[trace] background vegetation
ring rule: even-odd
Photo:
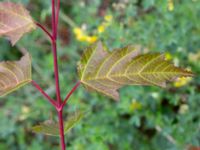
[[[61,0],[61,6],[62,12],[60,18],[59,39],[59,65],[61,74],[61,89],[63,98],[77,80],[76,65],[85,47],[98,40],[102,40],[110,50],[129,44],[140,44],[147,48],[144,52],[165,52],[167,59],[171,59],[175,64],[192,70],[196,75],[194,79],[182,78],[173,84],[169,84],[166,89],[155,87],[133,86],[124,88],[120,90],[120,102],[116,102],[109,99],[96,93],[89,93],[81,86],[71,98],[65,110],[65,117],[79,109],[83,109],[89,112],[85,118],[77,125],[70,132],[67,136],[67,150],[182,150],[191,145],[200,147],[200,78],[198,75],[200,71],[200,0],[165,0],[161,1],[157,0]],[[49,137],[41,135],[37,135],[31,132],[31,127],[45,120],[54,119],[54,115],[55,111],[31,85],[28,85],[6,97],[0,98],[0,150],[30,150],[59,149],[59,139],[55,137]],[[7,40],[0,38],[0,60],[14,60],[19,58],[21,54],[18,50],[23,51],[25,47],[32,55],[33,61],[33,79],[37,81],[52,97],[55,97],[53,75],[53,64],[50,43],[45,35],[39,29],[22,38],[16,47],[11,47]],[[13,2],[20,2],[26,5],[34,19],[46,25],[50,30],[50,0],[10,0]]]

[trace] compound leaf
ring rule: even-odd
[[[33,132],[37,133],[41,133],[47,135],[55,136],[59,136],[59,124],[54,122],[55,121],[49,120],[44,122],[39,125],[33,127],[32,130]],[[64,134],[65,134],[72,128],[84,117],[84,113],[79,111],[74,114],[75,115],[70,116],[64,124]]]
[[[0,2],[0,36],[8,36],[11,41],[12,45],[16,45],[15,44],[23,35],[24,34],[32,30],[33,29],[35,29],[35,25],[34,22],[29,14],[29,12],[20,4],[18,4],[10,2]]]
[[[78,71],[80,80],[85,87],[90,90],[94,90],[104,94],[116,100],[120,99],[119,98],[118,89],[126,85],[154,85],[162,87],[165,87],[167,81],[173,81],[178,77],[189,76],[193,76],[192,72],[176,67],[168,61],[165,58],[163,54],[156,53],[154,54],[145,54],[139,55],[141,47],[139,46],[129,46],[122,48],[114,50],[111,52],[106,51],[103,46],[101,42],[98,42],[87,48],[84,53],[78,65]]]
[[[3,96],[17,89],[31,81],[31,56],[27,53],[18,61],[8,61],[0,62],[0,96]]]

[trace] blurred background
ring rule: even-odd
[[[197,75],[193,78],[179,78],[176,82],[168,84],[167,88],[163,89],[151,86],[126,86],[120,90],[120,101],[116,102],[95,92],[90,93],[81,86],[73,95],[64,110],[64,119],[70,114],[78,110],[85,110],[89,112],[66,136],[67,146],[67,150],[182,150],[186,149],[195,150],[200,144],[200,79],[199,75],[200,71],[200,0],[61,0],[61,11],[60,16],[58,50],[59,60],[60,78],[62,97],[64,98],[68,92],[78,79],[76,65],[85,47],[96,41],[101,40],[106,44],[109,50],[131,44],[139,44],[146,48],[144,52],[157,52],[166,53],[166,58],[172,61],[177,65],[193,71]],[[56,119],[56,112],[50,104],[30,85],[26,86],[0,99],[0,150],[59,150],[59,138],[46,136],[32,133],[31,127],[49,119]],[[55,97],[55,90],[53,76],[53,65],[50,42],[48,38],[39,28],[23,37],[16,46],[12,47],[6,38],[0,38],[0,60],[15,60],[19,59],[24,48],[28,50],[32,55],[33,79],[38,83],[53,97]],[[30,12],[35,20],[43,24],[50,30],[51,26],[50,16],[51,12],[50,0],[9,0],[13,2],[23,3]]]

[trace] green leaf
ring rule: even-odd
[[[0,36],[4,35],[5,36],[9,37],[9,38],[11,41],[12,45],[16,45],[15,44],[23,35],[24,34],[36,28],[33,20],[29,14],[29,12],[20,4],[18,4],[10,2],[0,2]]]
[[[32,130],[32,131],[36,133],[40,133],[53,136],[59,136],[59,127],[58,123],[56,123],[51,120],[48,120],[44,122],[39,125],[33,127]]]
[[[85,113],[83,112],[77,111],[79,112],[75,112],[75,114],[69,117],[64,126],[64,132],[65,134],[72,128],[84,117]]]
[[[33,132],[40,133],[47,135],[55,136],[59,136],[59,124],[52,121],[53,120],[49,120],[44,122],[39,125],[33,127],[32,130]],[[79,111],[77,112],[73,115],[69,117],[64,125],[64,134],[65,134],[72,128],[84,117],[84,113]]]
[[[111,52],[106,51],[103,46],[101,42],[98,42],[87,48],[84,53],[78,65],[78,69],[80,80],[85,87],[90,90],[94,90],[104,94],[116,100],[120,99],[119,98],[118,89],[126,85],[154,85],[162,87],[165,87],[167,81],[173,81],[178,77],[189,76],[193,76],[192,72],[187,71],[183,69],[176,67],[164,58],[164,54],[145,54],[139,55],[140,50],[140,46],[129,46],[122,48],[114,50]]]
[[[13,91],[30,82],[31,80],[31,56],[27,53],[18,61],[9,61],[1,62],[0,65],[0,96],[4,96]]]

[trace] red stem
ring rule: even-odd
[[[48,32],[48,31],[44,26],[37,22],[34,23],[45,32],[51,40],[52,41],[53,41],[53,37],[52,37],[51,33]]]
[[[60,0],[57,0],[57,4],[56,15],[56,32],[58,29],[59,18],[60,6]],[[57,32],[56,33],[57,35]]]
[[[57,46],[56,41],[52,41],[52,48],[53,54],[54,68],[55,83],[56,87],[56,92],[58,105],[61,105],[62,102],[60,94],[59,78],[58,64],[57,57]]]
[[[56,25],[57,24],[56,21],[56,13],[55,15],[56,11],[55,13],[56,9],[55,11],[56,7],[55,4],[55,0],[53,0],[51,1],[52,5],[52,21],[51,19],[52,23],[52,31],[54,40],[56,41],[57,37],[57,33],[55,32],[57,32]],[[58,11],[59,11],[59,10],[58,9]]]
[[[52,0],[52,29],[53,33],[52,48],[53,53],[54,69],[55,82],[56,88],[56,92],[58,105],[61,105],[62,101],[60,95],[59,77],[58,65],[57,56],[57,45],[56,40],[57,42],[56,33],[56,26],[55,11],[55,0]]]
[[[55,79],[56,91],[57,101],[60,106],[61,101],[60,94],[59,79],[58,63],[57,58],[57,45],[56,41],[57,43],[56,32],[56,25],[55,10],[55,0],[52,0],[52,33],[53,31],[52,35],[53,33],[52,48],[53,55],[54,69],[54,73]]]
[[[66,150],[66,148],[64,136],[64,132],[63,115],[63,108],[72,94],[78,87],[80,85],[80,81],[76,83],[76,84],[67,95],[63,103],[62,101],[60,92],[59,77],[58,63],[57,56],[57,34],[59,18],[60,4],[60,0],[57,0],[56,6],[55,4],[55,0],[51,0],[52,8],[52,34],[48,32],[48,30],[43,26],[39,23],[36,22],[35,24],[43,30],[49,37],[51,39],[53,56],[54,68],[55,83],[56,89],[56,94],[57,102],[50,98],[50,96],[44,92],[40,86],[34,81],[32,81],[32,85],[42,94],[46,97],[49,102],[55,107],[58,113],[59,126],[60,136],[60,140],[61,148],[62,150]]]
[[[57,107],[57,103],[52,99],[51,99],[49,95],[45,93],[41,87],[33,80],[31,82],[34,87],[48,100],[54,107]]]
[[[57,4],[58,7],[56,8],[55,4],[55,0],[52,0],[52,32],[53,36],[52,45],[53,56],[54,66],[54,74],[55,78],[56,92],[58,107],[56,108],[60,108],[62,104],[62,102],[60,94],[59,77],[58,65],[57,54],[57,32],[58,18],[59,10],[60,4]],[[62,109],[60,110],[57,109],[58,111],[59,128],[60,134],[60,139],[61,149],[64,150],[66,149],[64,137],[64,132],[63,117],[63,113],[62,115],[63,110]]]
[[[52,10],[52,35],[44,26],[37,22],[34,23],[45,32],[51,40],[53,56],[54,67],[54,71],[56,94],[57,101],[53,100],[48,94],[44,92],[42,88],[33,80],[31,82],[34,87],[45,97],[46,97],[49,102],[56,108],[58,115],[59,124],[60,138],[61,149],[64,150],[66,150],[66,148],[64,134],[63,113],[63,108],[72,94],[77,89],[81,82],[79,80],[76,84],[67,95],[63,102],[62,101],[60,92],[59,77],[58,63],[57,56],[57,35],[59,18],[60,4],[60,0],[51,0]],[[55,6],[55,1],[57,2]]]
[[[61,108],[59,109],[63,109],[63,108],[69,99],[70,97],[79,86],[81,83],[79,80],[67,95],[66,98],[65,98],[63,103],[62,104]]]
[[[63,112],[62,108],[59,112],[58,110],[58,116],[59,124],[60,138],[61,149],[64,150],[66,150],[65,140],[64,136],[64,132],[63,117]]]

